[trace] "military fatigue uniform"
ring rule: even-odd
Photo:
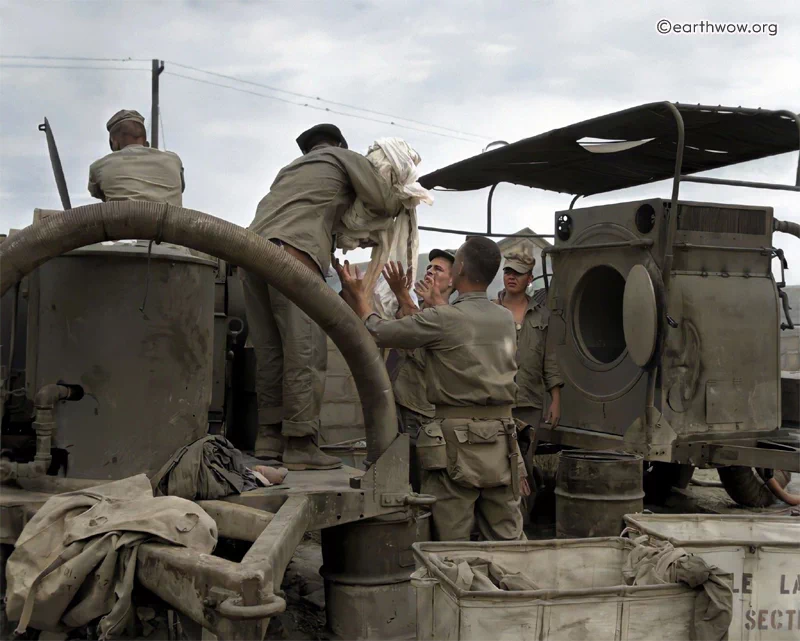
[[[259,414],[259,438],[255,451],[273,454],[281,452],[280,437],[317,437],[327,358],[326,334],[309,317],[277,290],[253,275],[243,271],[245,302],[250,339],[256,354],[256,389]],[[329,146],[314,149],[294,161],[279,172],[268,193],[261,201],[249,229],[280,245],[287,244],[307,254],[319,270],[321,279],[329,269],[334,245],[332,228],[357,198],[362,206],[375,213],[394,217],[402,211],[402,204],[366,158],[346,149]]]
[[[515,417],[536,428],[541,421],[546,392],[556,387],[563,386],[563,381],[557,365],[553,351],[547,346],[547,332],[550,315],[550,311],[530,297],[523,321],[517,328],[517,341],[516,360],[518,368],[516,379],[518,389],[514,412]],[[504,292],[501,292],[496,302],[501,305]]]
[[[425,354],[423,349],[403,350],[399,352],[401,361],[393,384],[399,433],[405,433],[409,435],[411,447],[410,470],[410,479],[413,491],[420,492],[421,480],[416,453],[417,434],[424,424],[430,421],[434,416],[434,405],[428,401],[427,396],[425,377]]]
[[[516,402],[513,411],[514,418],[535,429],[541,424],[546,391],[564,385],[552,351],[547,344],[547,333],[550,311],[530,297],[522,323],[517,326],[517,343],[516,360],[518,368],[516,379],[518,388]],[[527,474],[532,491],[536,491],[536,483],[534,479],[534,438],[529,433],[521,446]],[[522,498],[522,509],[526,518],[530,513],[534,500],[534,495]],[[500,306],[505,291],[501,291],[496,301]]]
[[[424,425],[418,436],[417,451],[422,474],[422,492],[438,497],[432,511],[434,529],[439,540],[468,540],[476,522],[482,538],[489,540],[516,540],[524,538],[518,491],[518,450],[511,408],[516,395],[514,350],[515,332],[512,314],[490,302],[484,292],[460,295],[451,305],[430,308],[402,319],[387,321],[372,313],[366,320],[366,326],[380,346],[407,349],[424,348],[427,398],[435,407],[435,419]]]
[[[138,144],[134,144],[111,153],[96,161],[90,166],[88,189],[91,195],[105,202],[123,200],[139,200],[151,202],[163,202],[177,206],[182,206],[183,178],[183,167],[180,157],[172,152],[155,149]]]

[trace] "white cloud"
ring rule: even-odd
[[[487,136],[485,140],[466,142],[308,109],[167,75],[162,76],[162,107],[167,145],[181,155],[187,168],[186,205],[247,225],[278,170],[296,155],[295,136],[320,120],[340,124],[353,149],[364,151],[377,136],[402,135],[421,153],[423,173],[479,152],[489,139],[515,140],[615,110],[662,99],[800,110],[800,66],[792,27],[800,22],[800,5],[793,2],[754,3],[704,2],[623,3],[513,0],[502,3],[409,0],[372,2],[212,2],[110,3],[104,2],[4,3],[0,30],[3,54],[165,59],[167,70],[231,85],[224,79],[198,75],[169,63],[173,61],[303,93]],[[104,122],[119,108],[137,108],[149,118],[149,73],[0,68],[0,228],[29,224],[33,208],[59,206],[43,136],[35,129],[45,115],[54,127],[74,202],[90,202],[85,183],[89,163],[108,149]],[[527,225],[542,232],[552,231],[553,212],[567,207],[571,197],[505,185],[497,189],[494,229],[511,232]],[[486,192],[437,195],[435,206],[421,209],[422,224],[483,230]],[[797,194],[686,185],[683,194],[714,201],[773,204],[778,216],[800,221]],[[655,24],[662,18],[679,21],[779,22],[778,36],[685,34],[658,35]],[[730,169],[731,176],[774,182],[793,180],[796,155]],[[669,184],[661,184],[587,200],[587,204],[669,193]],[[800,241],[783,236],[775,241],[788,252],[791,282],[800,283]],[[436,244],[456,245],[457,238],[425,233],[420,241],[424,250]],[[147,62],[111,65],[148,68]]]

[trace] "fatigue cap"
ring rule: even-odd
[[[316,139],[321,136],[332,138],[336,140],[346,149],[348,148],[347,142],[339,128],[332,124],[318,124],[300,134],[296,141],[301,150],[305,155],[310,149],[310,144]]]
[[[455,254],[452,250],[433,249],[429,254],[428,258],[430,262],[439,257],[444,258],[453,263],[455,262]]]
[[[107,129],[110,133],[114,127],[120,123],[127,120],[134,120],[144,125],[145,118],[138,112],[134,110],[120,110],[112,116],[107,123]]]
[[[504,268],[511,268],[516,272],[522,274],[532,272],[535,261],[533,249],[533,244],[530,242],[524,242],[523,244],[511,250],[504,255],[505,261]]]

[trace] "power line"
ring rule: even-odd
[[[427,127],[432,127],[464,136],[469,136],[481,139],[488,139],[489,137],[484,135],[476,134],[420,121],[408,118],[340,102],[334,101],[316,96],[295,92],[233,76],[210,71],[171,61],[165,61],[172,65],[197,72],[206,74],[266,89],[272,91],[306,99],[324,102],[341,107],[352,109],[381,116],[404,121]]]
[[[200,83],[227,89],[285,103],[291,105],[303,107],[334,114],[398,127],[427,134],[474,143],[474,140],[449,134],[419,128],[392,121],[387,121],[356,114],[349,113],[321,106],[305,103],[297,102],[276,96],[257,92],[250,90],[198,78],[173,72],[163,71],[164,75],[168,75],[189,80]]]
[[[0,63],[0,69],[12,68],[21,69],[62,69],[85,70],[118,71],[151,71],[150,69],[126,67],[91,66],[75,65],[50,65],[28,64],[6,64]]]
[[[198,68],[173,61],[166,61],[171,65],[196,72],[218,77],[276,92],[320,103],[326,103],[352,110],[389,118],[391,122],[361,116],[307,103],[300,103],[267,94],[248,91],[240,88],[213,82],[173,72],[164,73],[210,85],[272,99],[290,104],[314,109],[340,115],[401,127],[409,130],[467,141],[472,138],[486,141],[489,137],[420,121],[349,104],[287,90],[237,77]],[[146,59],[124,58],[107,58],[0,55],[0,59],[4,58],[26,60],[83,61],[102,62],[150,62]],[[91,69],[128,70],[123,67],[98,67],[27,65],[0,65],[9,68],[20,68],[24,67],[37,68]],[[437,129],[457,134],[456,136],[450,136],[427,129],[421,129],[395,122],[397,119],[425,127]]]
[[[67,61],[83,61],[106,62],[150,62],[146,59],[122,58],[105,58],[83,57],[71,57],[49,56],[33,56],[11,55],[0,55],[0,58],[28,60],[44,60]]]

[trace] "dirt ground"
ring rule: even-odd
[[[283,640],[312,641],[333,639],[326,626],[324,584],[319,572],[322,562],[319,532],[307,533],[297,549],[286,571],[282,587],[288,606],[286,611],[270,621],[266,638],[272,641]],[[757,509],[742,508],[732,501],[723,488],[691,485],[684,490],[674,489],[663,505],[645,504],[645,509],[657,513],[686,513],[735,514],[739,513],[786,514],[799,510],[778,502],[769,508]],[[553,486],[549,486],[539,505],[540,509],[533,522],[525,526],[528,539],[544,539],[555,538],[554,496],[550,495]],[[137,637],[149,641],[156,639],[201,639],[200,630],[181,629],[175,618],[171,623],[158,617],[151,620],[152,626],[147,635]],[[694,476],[697,480],[715,483],[719,479],[715,470],[696,470]],[[795,475],[787,489],[793,494],[800,494],[800,475]],[[97,638],[84,629],[70,634],[71,639]],[[38,639],[66,639],[66,635],[43,635]],[[1,638],[12,638],[10,628],[6,628]],[[29,633],[22,638],[37,638]]]

